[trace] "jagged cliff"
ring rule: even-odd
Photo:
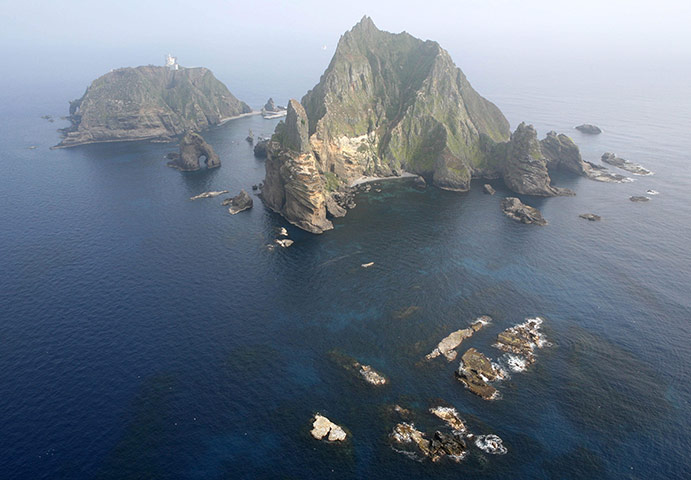
[[[70,102],[70,118],[72,126],[64,130],[65,138],[56,147],[68,147],[82,144],[106,142],[143,140],[166,141],[187,131],[200,131],[235,115],[251,112],[251,108],[233,96],[224,84],[215,78],[212,72],[205,68],[181,68],[177,70],[154,66],[141,66],[134,68],[123,68],[112,71],[95,80],[80,99]]]
[[[262,199],[269,208],[282,215],[291,223],[312,233],[321,233],[334,227],[326,217],[326,203],[325,186],[316,164],[316,160],[309,143],[309,120],[302,105],[295,100],[291,100],[288,105],[285,123],[281,121],[267,147],[266,174],[262,191]]]
[[[561,168],[593,178],[591,166],[583,162],[576,146],[568,137],[551,132],[540,142],[533,126],[522,124],[511,135],[508,122],[497,107],[477,93],[447,53],[436,42],[419,40],[406,33],[394,34],[378,30],[369,17],[364,17],[355,27],[342,36],[330,64],[317,85],[304,96],[301,104],[292,99],[285,123],[280,123],[270,144],[263,195],[268,206],[302,228],[318,233],[332,227],[325,215],[342,216],[346,212],[337,204],[347,186],[362,176],[394,176],[406,171],[425,177],[439,188],[467,192],[472,178],[503,178],[509,189],[522,194],[549,196],[574,194],[570,190],[552,187],[548,169]]]

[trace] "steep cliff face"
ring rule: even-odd
[[[474,91],[461,71],[454,64],[447,52],[435,42],[419,40],[406,33],[394,34],[378,30],[370,18],[366,17],[340,39],[335,55],[319,83],[302,100],[309,118],[312,145],[322,171],[331,172],[347,181],[363,175],[389,175],[404,170],[431,177],[436,186],[454,190],[467,190],[472,174],[495,168],[486,146],[509,138],[509,124],[497,107]]]
[[[282,215],[291,223],[307,231],[314,233],[321,233],[334,227],[326,217],[326,199],[324,183],[316,164],[315,157],[310,147],[308,138],[309,122],[304,109],[300,103],[292,99],[288,105],[285,123],[281,122],[267,147],[266,174],[261,196],[264,202],[269,208]]]
[[[497,161],[503,165],[503,179],[508,188],[520,194],[543,196],[570,195],[574,193],[567,189],[552,187],[548,169],[548,161],[537,138],[537,133],[533,126],[521,123],[511,136],[510,141],[506,144],[494,148],[497,153]],[[559,161],[560,155],[554,157],[555,166]]]
[[[57,147],[67,147],[90,143],[143,140],[166,141],[187,131],[199,131],[219,123],[225,118],[252,111],[250,107],[233,96],[223,84],[207,68],[183,68],[176,70],[154,66],[142,66],[134,68],[123,68],[112,71],[93,81],[81,99],[70,102],[70,119],[73,125],[64,131],[65,137]]]
[[[439,188],[467,192],[472,178],[504,178],[506,185],[517,193],[542,196],[569,195],[574,192],[552,186],[548,169],[562,168],[598,180],[606,174],[591,174],[592,168],[582,160],[576,146],[567,136],[550,133],[541,143],[533,126],[522,124],[510,135],[508,122],[496,106],[479,95],[443,49],[436,42],[419,40],[406,33],[394,34],[378,30],[370,18],[364,17],[354,28],[342,36],[329,66],[316,86],[303,97],[301,104],[291,99],[286,121],[278,126],[269,147],[263,196],[268,206],[302,228],[319,233],[331,227],[324,210],[332,216],[343,216],[351,204],[343,187],[363,176],[392,176],[406,171],[422,175]]]

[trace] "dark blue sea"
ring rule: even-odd
[[[515,223],[503,215],[498,203],[509,192],[496,180],[497,196],[483,195],[480,182],[464,195],[431,188],[421,191],[404,182],[388,182],[356,197],[357,207],[322,236],[303,233],[263,207],[257,196],[252,210],[231,217],[218,198],[190,201],[189,197],[208,190],[247,190],[264,178],[264,164],[244,140],[248,130],[269,135],[276,123],[257,116],[232,121],[204,134],[222,158],[222,168],[185,174],[165,167],[164,155],[176,146],[138,143],[95,145],[52,151],[70,99],[80,96],[90,79],[87,75],[72,83],[3,89],[0,120],[0,479],[150,479],[351,478],[612,479],[689,478],[691,429],[691,196],[691,102],[687,82],[659,77],[613,76],[584,84],[554,75],[514,78],[482,74],[483,64],[471,63],[469,77],[477,89],[498,104],[515,127],[522,119],[534,124],[542,136],[551,129],[570,134],[591,162],[609,150],[656,172],[623,184],[607,184],[559,174],[554,183],[577,191],[576,197],[522,199],[541,210],[549,223],[545,228]],[[489,403],[471,394],[453,376],[459,362],[420,362],[448,332],[465,327],[479,314],[491,315],[494,322],[463,343],[497,359],[502,353],[492,346],[499,331],[538,315],[551,346],[538,351],[536,364],[497,385],[503,396]],[[392,450],[388,436],[397,420],[389,411],[394,403],[414,411],[416,425],[430,433],[444,425],[426,411],[436,405],[454,406],[475,433],[500,435],[509,452],[492,456],[473,447],[464,462],[418,462]],[[323,444],[309,437],[310,416],[321,411],[351,434],[344,445]],[[348,356],[371,365],[390,379],[388,386],[373,388],[353,376],[338,360]],[[243,85],[229,87],[257,108],[273,92],[243,93]],[[282,226],[296,242],[291,248],[268,249]],[[596,122],[605,132],[596,137],[579,134],[572,126]],[[650,189],[660,192],[645,204],[628,201]],[[603,216],[602,222],[588,222],[577,216],[588,211]],[[284,87],[298,99],[311,84]],[[58,118],[53,124],[39,117],[46,113]]]

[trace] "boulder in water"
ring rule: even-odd
[[[590,124],[584,124],[574,127],[581,132],[587,134],[588,134],[594,135],[602,133],[602,130],[597,126]]]

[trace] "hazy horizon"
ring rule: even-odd
[[[167,52],[176,55],[183,66],[208,66],[238,97],[254,105],[271,95],[280,101],[301,96],[316,83],[331,57],[341,35],[368,14],[380,29],[393,32],[406,31],[419,38],[436,40],[444,47],[480,92],[488,94],[539,85],[545,75],[563,77],[564,88],[591,88],[595,85],[610,84],[613,89],[626,88],[626,75],[636,74],[654,86],[685,81],[682,72],[691,57],[691,40],[686,28],[691,6],[675,2],[609,2],[604,5],[591,0],[575,3],[538,0],[518,3],[505,0],[452,2],[444,1],[425,2],[424,9],[416,2],[387,2],[374,4],[357,0],[339,6],[310,0],[295,2],[204,2],[203,7],[189,1],[100,3],[96,10],[91,3],[79,0],[56,3],[0,1],[4,26],[0,31],[0,44],[5,70],[3,91],[18,86],[63,85],[69,96],[78,97],[92,80],[114,68],[162,63]]]

